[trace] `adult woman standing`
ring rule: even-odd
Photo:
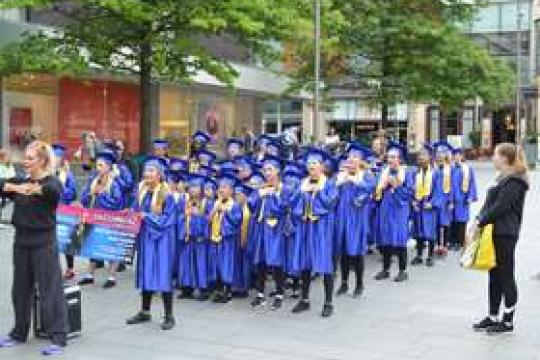
[[[58,258],[56,232],[56,211],[62,192],[62,184],[54,175],[54,157],[51,147],[44,142],[36,141],[28,145],[24,158],[24,167],[29,177],[16,179],[0,180],[0,195],[11,198],[14,203],[12,222],[15,228],[15,234],[13,260],[14,265],[12,295],[15,318],[15,326],[8,336],[0,340],[0,347],[11,347],[26,341],[29,333],[31,316],[32,297],[34,293],[34,284],[37,283],[42,302],[42,312],[44,323],[52,344],[41,351],[45,355],[56,355],[62,353],[62,347],[66,346],[67,320],[66,305],[63,293],[61,269]]]
[[[474,232],[488,224],[494,224],[494,243],[496,258],[496,267],[489,271],[489,316],[472,326],[477,331],[486,331],[490,333],[501,333],[513,331],[513,319],[518,297],[518,293],[514,273],[515,266],[514,262],[515,250],[519,236],[522,220],[525,196],[529,186],[527,171],[522,152],[515,144],[503,143],[496,147],[493,160],[495,167],[500,173],[496,180],[495,185],[488,190],[486,201],[476,220]],[[499,319],[501,303],[504,297],[504,306],[502,320]]]

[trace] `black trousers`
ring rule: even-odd
[[[64,295],[62,277],[56,245],[51,240],[51,244],[37,247],[23,247],[15,245],[13,252],[13,277],[12,298],[15,315],[15,325],[9,336],[17,341],[24,342],[28,338],[31,321],[32,308],[35,286],[37,284],[41,299],[42,311],[44,326],[52,342],[65,347],[68,328],[66,303]]]
[[[518,292],[514,273],[515,269],[515,265],[514,261],[517,238],[504,236],[494,236],[494,244],[496,256],[496,267],[489,272],[489,309],[490,315],[496,316],[499,314],[501,301],[504,297],[505,309],[513,309],[518,301]]]
[[[334,281],[334,274],[324,274],[323,279],[324,290],[325,304],[332,304],[333,299]],[[312,275],[310,271],[303,271],[301,275],[301,294],[303,302],[309,300],[310,287],[312,279]]]
[[[427,242],[428,252],[428,257],[431,258],[434,256],[434,251],[435,245],[434,241],[427,240],[420,238],[416,240],[416,246],[417,254],[418,258],[423,256],[423,252],[426,244]]]
[[[459,244],[460,247],[463,247],[465,243],[466,229],[466,227],[467,223],[463,222],[453,222],[451,225],[451,243],[454,244]]]
[[[364,267],[364,258],[362,255],[358,256],[352,256],[342,255],[341,260],[341,278],[343,284],[347,284],[351,267],[354,269],[356,277],[356,287],[363,287]]]
[[[450,227],[448,226],[440,226],[437,233],[437,244],[440,246],[448,247],[450,239]]]
[[[383,264],[383,270],[386,271],[390,270],[392,256],[395,255],[398,257],[399,269],[401,271],[405,271],[407,267],[407,249],[408,248],[404,247],[382,246]]]
[[[259,294],[265,294],[265,285],[267,277],[267,273],[270,269],[272,271],[272,275],[275,283],[276,289],[276,295],[283,295],[284,291],[285,275],[282,268],[278,267],[268,267],[264,264],[260,264],[257,270],[255,282],[255,288]]]
[[[173,292],[163,292],[162,297],[164,308],[165,317],[173,317]],[[141,296],[142,303],[141,305],[142,311],[150,312],[151,308],[151,304],[154,293],[150,291],[142,291]]]

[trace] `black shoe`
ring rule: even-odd
[[[116,285],[116,280],[110,279],[108,279],[103,285],[102,287],[105,289],[109,289],[115,287]]]
[[[92,278],[86,277],[78,281],[78,285],[81,286],[90,285],[94,284],[94,278]]]
[[[411,265],[415,266],[417,265],[421,265],[423,263],[423,259],[419,256],[417,256],[413,258],[411,262]]]
[[[167,331],[173,329],[176,323],[174,317],[170,316],[166,316],[161,326],[161,328],[163,331]]]
[[[357,298],[361,297],[364,291],[364,287],[362,286],[357,286],[354,291],[353,294],[353,298]]]
[[[271,306],[271,310],[275,311],[276,310],[280,309],[282,306],[283,300],[282,296],[279,295],[278,294],[274,300],[273,304]]]
[[[514,328],[512,323],[501,322],[497,322],[497,323],[491,326],[490,326],[486,329],[486,333],[490,335],[506,333],[510,333],[513,332]]]
[[[177,297],[177,299],[193,299],[193,292],[191,291],[182,290],[180,294]]]
[[[488,328],[498,324],[498,322],[493,320],[488,316],[489,317],[486,317],[481,321],[472,325],[473,330],[478,332],[482,331],[486,331]]]
[[[192,294],[185,298],[189,298],[194,299],[201,302],[208,301],[210,298],[209,294],[206,292],[199,292],[199,293],[195,298]]]
[[[433,267],[434,265],[434,259],[432,257],[428,257],[426,260],[426,266],[429,267]]]
[[[263,296],[257,296],[251,301],[250,305],[251,307],[255,307],[262,306],[266,305],[266,298]]]
[[[333,313],[333,309],[334,309],[332,304],[325,304],[323,307],[323,309],[321,315],[323,317],[330,317]]]
[[[407,272],[403,271],[400,271],[396,277],[394,278],[394,282],[403,282],[408,280],[408,276]]]
[[[348,292],[349,288],[348,289],[348,284],[344,283],[343,282],[339,288],[336,293],[336,295],[340,296],[346,294]]]
[[[310,302],[305,300],[300,300],[294,307],[292,310],[292,313],[298,314],[310,310]]]
[[[143,312],[139,312],[134,316],[126,320],[126,324],[129,325],[134,325],[152,321],[151,320],[151,315],[147,313]]]
[[[378,281],[379,281],[387,279],[390,277],[390,273],[388,271],[382,270],[373,278]]]
[[[212,301],[214,303],[220,304],[224,304],[228,303],[232,300],[232,296],[229,294],[224,294],[222,293],[215,296]]]

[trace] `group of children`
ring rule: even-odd
[[[340,266],[341,282],[337,295],[349,293],[349,272],[354,269],[357,281],[351,296],[358,297],[363,294],[364,256],[375,249],[382,254],[383,267],[374,279],[389,279],[392,256],[398,256],[399,271],[393,280],[400,282],[407,280],[407,244],[411,238],[416,240],[416,254],[411,264],[422,265],[424,249],[428,248],[426,266],[433,266],[435,257],[462,246],[471,203],[477,200],[473,169],[464,162],[462,152],[443,142],[427,145],[419,153],[417,166],[406,167],[406,149],[399,144],[376,138],[371,149],[356,143],[349,143],[344,152],[336,157],[319,148],[311,147],[301,148],[293,159],[282,159],[279,142],[265,134],[258,138],[256,154],[244,154],[242,140],[228,139],[225,158],[219,160],[209,149],[210,135],[199,131],[191,137],[192,151],[187,159],[168,157],[168,143],[164,140],[154,140],[154,153],[145,161],[142,179],[137,187],[115,146],[97,155],[95,174],[91,177],[81,196],[82,206],[112,210],[129,208],[142,214],[143,222],[138,239],[136,262],[136,282],[142,298],[141,310],[126,322],[131,325],[150,321],[150,305],[154,293],[161,293],[165,310],[164,331],[175,325],[172,308],[175,289],[181,290],[178,297],[227,303],[235,296],[247,297],[250,290],[254,291],[251,307],[265,306],[268,296],[272,297],[271,310],[282,308],[286,288],[292,288],[291,298],[299,298],[291,312],[298,313],[310,310],[310,287],[315,275],[321,276],[324,289],[324,303],[321,315],[327,317],[333,314],[334,275]],[[68,204],[75,200],[73,178],[65,163],[65,148],[57,144],[55,151],[60,165],[58,174],[65,188],[63,202]],[[98,262],[91,260],[88,273],[78,282],[82,285],[92,284]],[[104,287],[112,287],[115,283],[114,274],[119,264],[109,264],[109,277]],[[267,291],[269,275],[275,284],[272,292]]]

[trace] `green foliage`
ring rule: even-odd
[[[473,148],[476,149],[480,148],[481,144],[481,131],[479,130],[474,130],[469,133],[469,140],[471,141],[472,145]]]

